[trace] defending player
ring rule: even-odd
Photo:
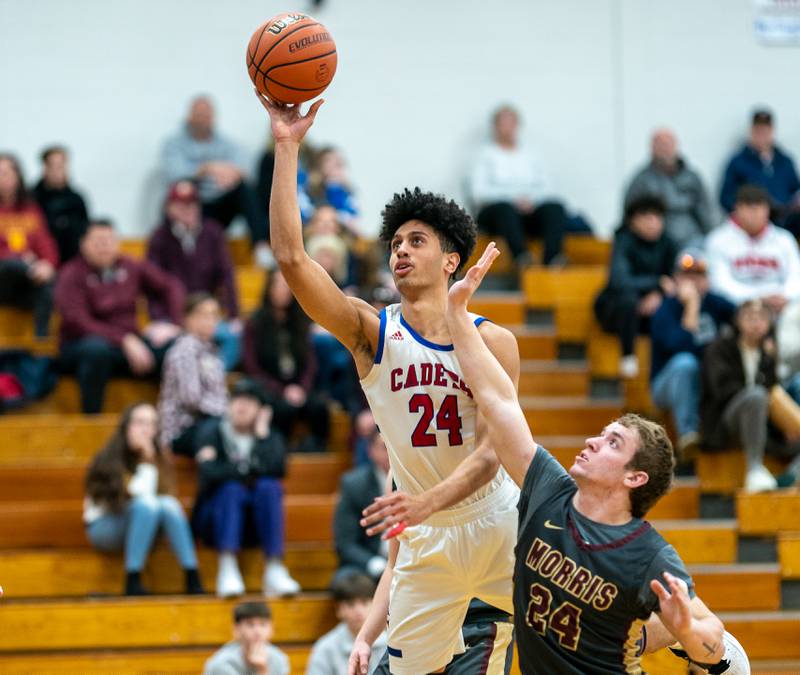
[[[297,107],[278,106],[260,98],[270,115],[275,146],[275,166],[270,211],[272,249],[284,275],[306,313],[336,336],[351,352],[375,418],[389,449],[392,473],[399,489],[415,498],[415,516],[400,538],[400,548],[393,576],[388,641],[391,670],[395,675],[417,675],[441,670],[455,654],[464,651],[461,627],[471,598],[476,597],[503,610],[511,612],[513,546],[516,539],[517,488],[498,467],[497,459],[481,432],[472,391],[464,384],[444,318],[449,280],[469,258],[476,236],[474,223],[457,204],[417,189],[396,196],[384,211],[381,239],[390,246],[390,266],[402,300],[379,314],[365,302],[344,296],[324,271],[304,251],[296,194],[298,144],[310,127],[321,102],[315,103],[304,117]],[[480,326],[480,336],[514,382],[519,375],[519,361],[516,340],[507,330],[473,317]],[[453,503],[453,494],[470,495],[455,506],[441,511],[441,505]]]
[[[672,446],[662,427],[635,415],[626,415],[607,426],[598,437],[589,439],[568,474],[552,456],[534,442],[513,385],[475,331],[465,307],[498,253],[491,243],[476,266],[450,289],[446,318],[462,368],[489,427],[491,441],[504,467],[521,489],[519,508],[519,533],[516,551],[514,600],[516,637],[523,673],[584,673],[641,672],[639,661],[641,626],[655,610],[666,629],[680,642],[690,658],[699,663],[716,663],[724,656],[723,625],[693,593],[692,581],[676,552],[642,517],[671,486],[674,461]]]

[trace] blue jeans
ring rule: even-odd
[[[223,362],[226,371],[231,371],[239,364],[241,349],[241,333],[235,333],[230,330],[229,322],[220,321],[214,336],[214,340],[219,348],[219,355]]]
[[[144,568],[146,559],[159,528],[163,527],[172,548],[183,569],[197,569],[198,565],[192,533],[181,505],[173,496],[167,495],[133,497],[122,514],[108,513],[87,525],[87,537],[94,547],[105,552],[117,552],[124,549],[125,559],[125,568],[127,572],[139,572]]]
[[[672,357],[651,382],[651,395],[656,406],[669,410],[673,417],[679,437],[691,432],[697,432],[699,428],[700,372],[698,360],[695,355],[689,352],[680,352]]]
[[[219,551],[236,553],[245,545],[258,542],[266,556],[283,558],[285,545],[284,507],[282,482],[277,479],[263,477],[256,480],[251,488],[237,480],[230,480],[221,484],[210,497],[197,505],[196,524],[200,537]]]

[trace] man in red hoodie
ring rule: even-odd
[[[180,330],[185,292],[181,283],[150,262],[134,260],[119,254],[119,244],[110,221],[96,220],[90,222],[80,244],[80,254],[65,264],[60,273],[55,294],[56,306],[61,315],[61,365],[64,370],[76,373],[80,385],[82,412],[97,413],[102,410],[105,387],[109,377],[115,374],[147,375],[156,372],[167,349]],[[138,330],[137,303],[141,295],[162,302],[166,308],[168,320],[152,323],[143,331]]]
[[[38,206],[28,197],[19,164],[13,156],[0,153],[0,304],[26,309],[33,309],[36,336],[47,336],[52,303],[52,285],[58,263],[57,247],[49,232],[43,215]]]

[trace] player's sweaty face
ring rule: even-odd
[[[390,245],[390,267],[396,284],[399,289],[408,285],[421,286],[430,285],[437,278],[441,276],[442,268],[442,251],[436,232],[429,226],[419,221],[409,221],[396,230]]]
[[[600,435],[586,439],[586,447],[576,458],[575,462],[569,471],[576,478],[588,478],[594,481],[614,484],[625,475],[625,468],[632,458],[636,449],[636,432],[617,422],[613,422],[604,429]]]

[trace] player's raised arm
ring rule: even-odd
[[[297,199],[297,177],[299,144],[313,123],[322,100],[315,102],[304,116],[300,114],[300,105],[292,106],[273,103],[257,93],[259,100],[270,115],[272,132],[275,143],[275,162],[269,211],[270,215],[270,243],[279,266],[293,293],[308,316],[333,334],[352,352],[364,342],[362,319],[372,311],[367,305],[344,295],[324,269],[308,256],[304,247],[299,209]],[[377,335],[378,313],[374,311],[375,335]]]
[[[467,383],[488,426],[491,443],[500,461],[513,480],[521,487],[536,448],[523,412],[520,408],[514,383],[484,342],[467,312],[467,305],[492,263],[499,253],[492,242],[487,248],[478,263],[469,270],[463,279],[452,286],[449,292],[446,318],[457,356]]]

